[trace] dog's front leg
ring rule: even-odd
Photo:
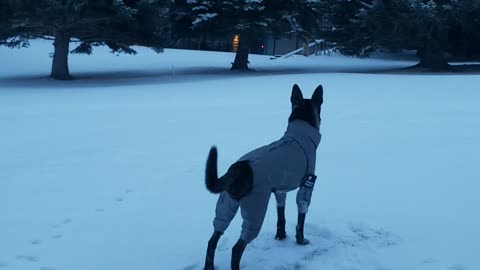
[[[214,232],[208,243],[205,265],[204,270],[214,270],[214,257],[216,248],[219,240],[222,234],[222,233],[218,231],[214,231]]]
[[[306,245],[310,243],[307,239],[304,238],[304,229],[306,214],[308,210],[311,200],[314,184],[315,184],[316,176],[311,173],[306,180],[299,189],[297,193],[297,198],[296,198],[298,210],[298,220],[296,228],[296,240],[297,244],[302,245]]]
[[[296,240],[297,244],[302,245],[307,245],[310,243],[309,240],[304,238],[304,227],[306,215],[306,213],[299,213],[298,216],[298,220],[296,228]]]
[[[240,238],[237,242],[232,249],[231,269],[234,270],[239,270],[240,268],[240,264],[241,258],[245,249],[247,245],[247,242]]]

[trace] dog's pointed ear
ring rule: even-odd
[[[316,104],[317,106],[321,106],[323,102],[323,89],[322,85],[319,85],[315,90],[313,94],[312,93],[312,98],[311,98],[315,105]]]
[[[291,103],[294,104],[299,102],[303,100],[303,95],[298,85],[296,84],[295,83],[292,89],[291,98]]]

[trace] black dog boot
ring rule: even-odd
[[[240,261],[247,244],[244,240],[240,238],[234,246],[232,250],[232,254],[231,267],[232,270],[239,270],[240,268]]]
[[[285,207],[277,207],[277,232],[275,238],[275,239],[280,240],[282,240],[286,238],[285,223],[286,225],[285,214]]]
[[[306,214],[304,213],[299,213],[298,216],[298,222],[296,228],[296,240],[297,244],[302,245],[307,245],[310,243],[309,240],[305,239],[304,236],[304,226]]]
[[[214,232],[209,241],[208,240],[208,245],[205,264],[204,270],[214,270],[214,257],[216,248],[219,240],[222,235],[222,233],[218,231],[214,231]]]

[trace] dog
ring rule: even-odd
[[[296,230],[296,240],[298,244],[303,245],[308,244],[308,240],[304,238],[304,223],[316,178],[315,173],[316,150],[321,139],[320,128],[321,119],[320,115],[323,102],[323,89],[321,85],[316,88],[311,99],[304,99],[300,88],[295,84],[292,89],[291,98],[290,98],[292,109],[285,134],[277,141],[249,152],[229,167],[228,171],[219,178],[217,174],[217,164],[218,154],[215,145],[210,150],[206,164],[205,183],[208,190],[212,193],[220,195],[216,205],[213,234],[208,243],[204,270],[213,270],[215,251],[220,238],[240,208],[243,221],[241,235],[239,239],[232,249],[231,270],[239,270],[241,257],[248,243],[257,237],[262,226],[272,191],[277,199],[277,211],[278,215],[276,240],[286,238],[284,208],[286,192],[299,188],[297,193],[298,219]]]

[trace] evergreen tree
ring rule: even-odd
[[[54,48],[51,77],[55,79],[71,79],[68,64],[68,55],[70,51],[70,42],[80,43],[71,53],[80,53],[91,54],[94,46],[107,45],[114,53],[121,53],[136,54],[130,46],[139,45],[160,49],[165,42],[169,31],[168,25],[169,0],[142,0],[136,1],[104,0],[11,0],[1,3],[2,13],[8,13],[0,21],[0,45],[16,48],[27,47],[31,39],[46,39],[54,41]]]
[[[219,24],[220,20],[211,19],[219,14],[220,10],[215,10],[222,6],[216,1],[212,1],[208,0],[195,2],[190,0],[175,0],[175,12],[172,17],[172,38],[178,42],[185,41],[189,41],[194,42],[199,45],[197,49],[208,49],[206,44],[208,40],[213,40],[224,37],[230,33],[222,32],[223,27]]]
[[[369,55],[376,50],[371,31],[368,24],[362,22],[361,19],[363,19],[362,13],[364,13],[366,9],[371,8],[373,0],[326,0],[327,12],[326,12],[328,19],[333,25],[332,31],[327,31],[323,34],[327,40],[336,43],[336,48],[343,54],[364,57]]]
[[[331,0],[333,9],[331,20],[336,24],[336,28],[330,35],[331,40],[337,42],[339,48],[342,53],[359,56],[367,56],[379,49],[384,48],[394,51],[405,49],[415,49],[421,58],[419,66],[435,70],[443,70],[449,68],[445,53],[450,49],[449,36],[451,29],[452,16],[461,21],[465,14],[456,6],[465,1],[449,0],[390,0],[354,1]],[[347,17],[343,19],[342,7],[347,5],[351,7],[350,11]],[[472,2],[479,2],[476,0],[466,0]]]
[[[183,7],[185,12],[183,18],[189,18],[183,21],[177,18],[177,21],[181,21],[195,33],[203,38],[220,38],[234,34],[239,34],[240,40],[235,59],[232,65],[232,70],[248,70],[248,56],[253,40],[264,37],[269,33],[275,35],[276,37],[297,35],[305,39],[309,36],[309,34],[315,27],[316,19],[318,15],[318,6],[319,1],[313,0],[249,0],[227,1],[203,0],[185,0],[181,1],[176,1],[177,6]]]
[[[449,44],[448,51],[452,56],[460,60],[480,60],[480,31],[477,30],[480,29],[480,0],[458,0],[456,1],[451,1],[450,5],[446,6],[446,10],[448,15],[448,26],[449,24],[448,40]]]

